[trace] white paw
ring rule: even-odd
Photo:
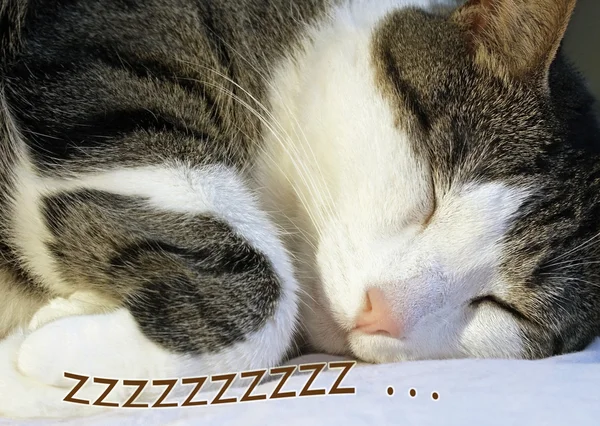
[[[105,384],[94,383],[94,378],[104,378],[120,380],[119,384],[110,394],[110,399],[120,405],[126,402],[132,392],[132,388],[121,385],[123,379],[151,379],[170,378],[169,365],[176,364],[176,358],[152,344],[141,334],[127,311],[121,310],[106,315],[81,315],[57,319],[26,335],[18,333],[0,342],[0,417],[21,418],[52,417],[56,418],[89,415],[105,410],[120,408],[94,406],[93,404],[107,388]],[[85,400],[89,404],[79,404],[63,401],[79,381],[65,376],[65,372],[89,378],[74,398]],[[156,398],[157,389],[150,389],[137,400]]]
[[[54,386],[68,386],[68,381],[64,376],[64,372],[71,372],[75,373],[89,368],[87,364],[93,354],[87,353],[92,348],[83,344],[86,339],[86,333],[94,330],[87,330],[79,324],[88,317],[69,317],[62,320],[55,318],[49,323],[33,332],[26,337],[19,348],[16,363],[17,370],[24,376],[33,379],[42,384]],[[49,316],[53,313],[50,309]]]
[[[97,377],[106,377],[120,379],[131,379],[151,377],[159,378],[165,374],[161,367],[165,367],[169,354],[154,345],[141,334],[130,314],[126,310],[122,309],[109,314],[72,316],[54,321],[31,333],[23,342],[20,348],[17,361],[18,370],[26,376],[48,385],[57,386],[65,386],[73,382],[63,376],[65,372]]]
[[[63,401],[70,389],[48,386],[38,382],[34,379],[23,375],[17,368],[18,358],[21,346],[27,338],[22,332],[18,332],[0,341],[0,416],[14,419],[21,418],[54,418],[78,416],[100,412],[101,408],[67,403]]]

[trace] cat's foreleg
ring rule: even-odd
[[[172,166],[117,171],[81,178],[76,185],[54,183],[56,191],[38,201],[51,237],[46,243],[57,273],[79,291],[72,299],[56,300],[38,314],[25,334],[16,334],[0,343],[0,414],[11,417],[59,417],[92,413],[100,409],[91,404],[107,386],[88,381],[78,392],[78,398],[90,400],[90,405],[69,403],[62,401],[74,384],[64,373],[115,379],[172,379],[267,368],[279,363],[290,349],[296,325],[297,305],[297,286],[290,261],[274,227],[236,173],[224,167],[193,168]],[[101,300],[117,300],[111,312],[86,314],[95,293]],[[123,404],[134,389],[118,384],[111,393],[111,400]],[[140,395],[138,402],[156,399],[156,390]],[[77,294],[85,294],[85,300],[78,299]]]

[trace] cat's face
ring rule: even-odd
[[[557,0],[541,2],[527,13],[551,14],[558,39],[540,39],[524,30],[520,35],[529,46],[514,45],[507,51],[478,51],[484,37],[502,37],[502,31],[488,22],[499,18],[486,8],[514,3],[500,0],[493,2],[474,2],[447,18],[411,10],[394,12],[381,19],[374,31],[359,34],[323,53],[334,69],[320,75],[324,86],[333,85],[336,89],[305,98],[310,109],[328,126],[306,129],[317,156],[326,175],[329,208],[323,210],[316,254],[319,283],[306,301],[304,320],[313,347],[325,351],[350,354],[371,362],[390,362],[413,359],[471,357],[536,358],[584,348],[600,330],[600,257],[594,238],[598,232],[600,167],[589,141],[599,135],[589,112],[582,113],[588,99],[579,82],[558,59],[549,71],[573,2]],[[473,28],[474,22],[488,30],[479,34]],[[342,104],[334,94],[345,93]]]

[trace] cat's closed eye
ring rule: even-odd
[[[504,301],[493,295],[483,295],[485,296],[480,296],[473,299],[469,302],[469,306],[475,309],[484,304],[492,305],[504,311],[509,313],[517,319],[525,321],[529,321],[529,318],[517,308],[513,305],[509,303]]]

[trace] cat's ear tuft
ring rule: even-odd
[[[452,14],[452,20],[459,24],[466,33],[478,64],[488,68],[505,78],[531,80],[547,89],[549,68],[558,51],[576,4],[576,0],[470,0]]]

